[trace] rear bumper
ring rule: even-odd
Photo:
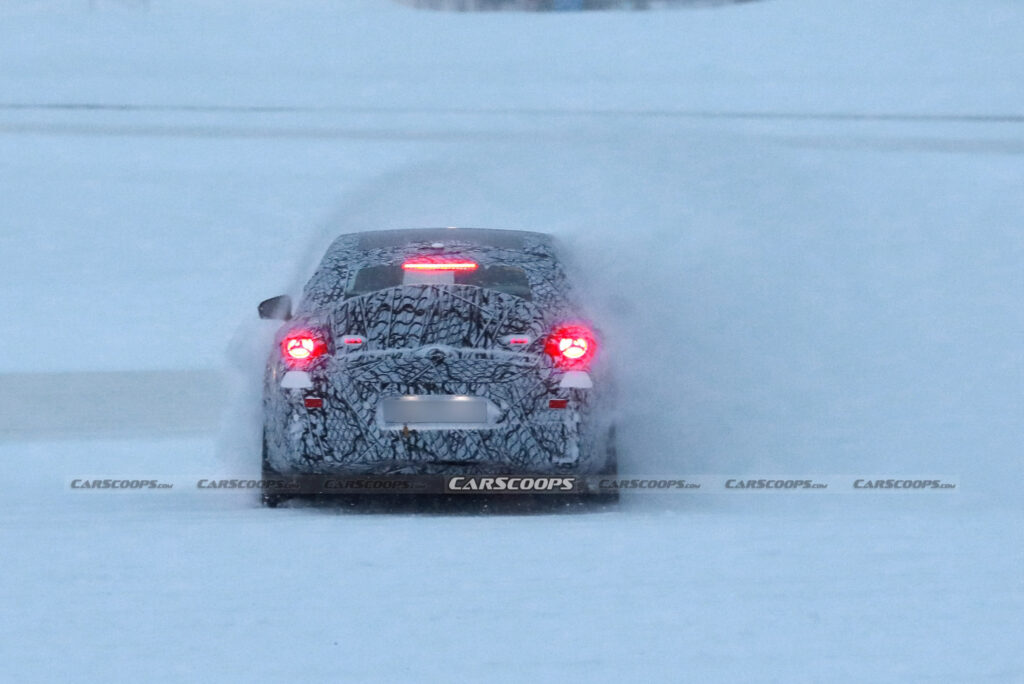
[[[575,496],[608,495],[611,491],[601,486],[602,478],[595,476],[539,474],[504,475],[455,475],[451,474],[387,475],[338,474],[328,475],[313,475],[303,474],[283,476],[265,471],[263,481],[269,485],[263,489],[264,495],[288,497],[293,496],[366,496],[379,497],[392,496],[405,497],[445,495],[457,497],[492,496],[522,497],[527,496]]]
[[[561,386],[562,374],[528,365],[498,363],[488,358],[453,358],[441,364],[425,363],[418,355],[335,361],[338,367],[311,373],[309,386],[297,389],[281,386],[274,368],[269,368],[264,389],[264,466],[277,473],[300,475],[450,475],[587,474],[600,472],[607,460],[605,444],[608,427],[605,390],[592,387]]]
[[[383,427],[352,411],[337,410],[338,402],[327,401],[322,408],[310,409],[290,397],[268,406],[265,423],[264,465],[272,471],[285,474],[328,475],[431,475],[464,474],[504,475],[530,473],[554,475],[569,473],[587,474],[599,471],[607,459],[603,441],[608,429],[582,399],[572,408],[557,409],[511,425],[495,425],[482,429],[440,429],[411,425],[402,429]]]

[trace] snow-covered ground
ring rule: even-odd
[[[0,519],[0,663],[13,679],[453,679],[686,679],[720,681],[1022,681],[1024,470],[1024,235],[1024,7],[1015,2],[781,0],[687,11],[538,15],[423,12],[380,0],[228,2],[7,0],[0,8],[0,288],[6,310],[0,371],[0,460],[10,484]],[[632,475],[950,476],[961,483],[957,494],[628,494],[617,512],[523,516],[355,515],[320,509],[261,510],[248,495],[197,490],[195,479],[255,474],[253,381],[271,328],[254,320],[256,301],[299,288],[329,239],[342,231],[411,225],[521,226],[556,233],[571,245],[613,357],[621,359],[623,470]],[[73,478],[155,478],[176,483],[170,492],[71,491]]]

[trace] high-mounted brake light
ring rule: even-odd
[[[478,264],[471,260],[455,258],[449,258],[438,256],[424,256],[420,257],[414,257],[403,262],[402,268],[407,271],[471,271],[478,269]]]
[[[285,360],[295,364],[302,364],[310,361],[326,353],[327,349],[322,337],[318,332],[307,331],[297,331],[290,334],[282,341],[282,350]]]
[[[556,366],[565,369],[579,369],[586,368],[595,355],[597,345],[595,337],[589,329],[581,325],[568,325],[557,328],[547,339],[545,345],[545,351],[552,359]]]

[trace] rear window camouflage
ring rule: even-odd
[[[466,272],[455,272],[454,277],[455,284],[474,286],[497,291],[529,300],[533,299],[527,275],[523,269],[507,265],[494,264],[482,266],[474,271]],[[351,279],[346,289],[345,297],[350,298],[401,285],[404,273],[400,264],[373,265],[360,268]]]
[[[365,251],[396,248],[424,242],[448,242],[452,241],[465,242],[488,247],[516,250],[523,249],[525,237],[542,240],[550,239],[545,234],[520,231],[489,229],[457,228],[437,228],[435,229],[419,229],[374,231],[357,234],[359,249]]]
[[[357,287],[355,282],[361,270],[375,266],[399,263],[410,257],[432,252],[436,243],[442,243],[446,254],[471,259],[482,265],[501,265],[516,269],[515,273],[495,271],[488,279],[477,284],[524,298],[552,313],[565,307],[577,312],[580,307],[570,305],[572,290],[558,256],[554,238],[537,232],[459,228],[455,229],[408,229],[367,233],[349,233],[334,240],[303,290],[296,312],[310,314],[329,308],[358,292],[372,291],[374,282],[400,284],[397,274],[367,273]]]

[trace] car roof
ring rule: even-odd
[[[569,296],[570,290],[560,259],[557,239],[547,234],[528,231],[470,228],[419,228],[348,233],[338,236],[332,243],[304,289],[299,310],[308,311],[330,306],[343,299],[347,282],[361,269],[391,262],[406,255],[414,254],[436,242],[444,243],[463,254],[491,265],[507,265],[519,268],[526,273],[535,303],[545,308],[562,305]]]
[[[340,236],[345,237],[354,236],[357,240],[357,248],[363,250],[382,249],[399,247],[418,242],[436,242],[455,241],[475,243],[485,246],[507,249],[518,249],[523,247],[525,238],[531,238],[549,243],[554,239],[548,234],[530,231],[498,229],[441,227],[439,228],[421,228],[382,230],[362,232]]]

